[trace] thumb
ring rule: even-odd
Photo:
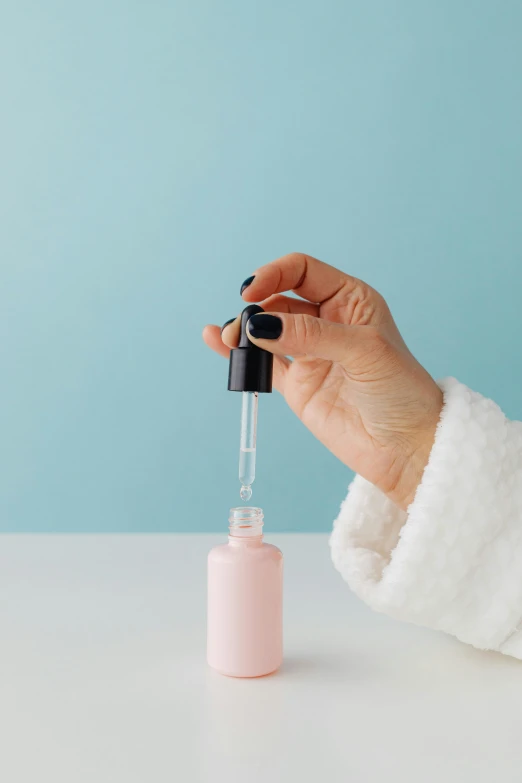
[[[308,356],[341,363],[353,361],[367,345],[370,332],[375,333],[375,327],[359,326],[351,326],[335,323],[306,314],[258,313],[250,317],[247,326],[249,337],[254,344],[274,354],[298,357]]]

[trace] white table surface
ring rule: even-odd
[[[308,781],[399,781],[403,783],[520,781],[522,777],[522,663],[496,654],[479,652],[443,635],[399,623],[373,613],[354,597],[331,565],[325,535],[283,535],[267,537],[285,552],[285,664],[277,675],[252,681],[225,678],[207,668],[205,660],[206,553],[222,536],[6,536],[0,537],[0,775],[1,783],[211,783],[270,783]]]

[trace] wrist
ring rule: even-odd
[[[397,481],[393,487],[384,493],[402,510],[407,510],[413,501],[418,487],[422,480],[425,469],[428,463],[435,440],[436,432],[443,404],[442,391],[429,420],[403,450],[402,468],[399,472]]]
[[[435,427],[431,438],[427,438],[424,443],[415,450],[407,460],[401,473],[400,479],[395,487],[387,493],[388,497],[402,510],[407,510],[413,501],[418,487],[421,483],[424,471],[428,463],[435,436]]]

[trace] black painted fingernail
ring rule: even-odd
[[[231,318],[225,322],[221,328],[221,333],[223,332],[226,327],[227,326],[235,320],[235,318]]]
[[[249,287],[255,278],[255,275],[253,275],[249,277],[242,283],[240,290],[240,295],[242,295],[245,290]]]
[[[282,319],[271,314],[261,313],[251,316],[248,322],[248,331],[253,338],[275,340],[281,336],[282,330]]]

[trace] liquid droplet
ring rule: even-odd
[[[240,496],[243,501],[249,501],[252,496],[252,490],[250,486],[247,486],[243,485],[240,490]]]

